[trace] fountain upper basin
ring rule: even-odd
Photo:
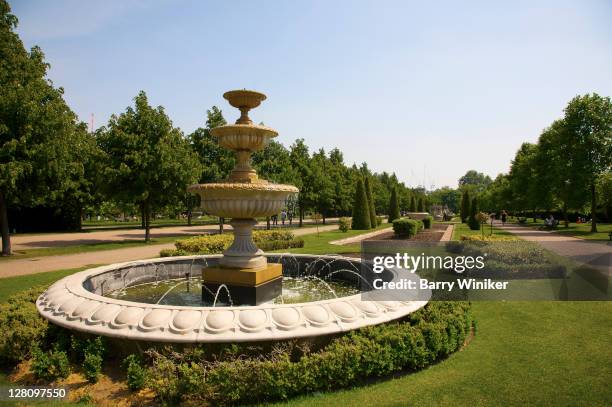
[[[289,195],[297,193],[298,189],[294,186],[261,182],[255,183],[222,183],[199,184],[189,187],[190,191],[198,193],[201,197],[201,206],[206,212],[219,217],[242,219],[271,216],[281,212]]]
[[[266,146],[270,139],[279,135],[275,130],[265,126],[250,124],[233,124],[217,127],[212,129],[211,134],[219,139],[219,146],[235,151],[248,151],[253,152],[261,150]]]

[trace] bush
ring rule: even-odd
[[[195,254],[217,254],[221,253],[229,247],[233,241],[233,234],[211,234],[182,239],[175,242],[176,249],[165,249],[159,252],[161,257],[180,256]],[[302,247],[304,243],[302,239],[296,239],[291,231],[285,230],[257,230],[253,232],[253,239],[257,246],[263,250],[278,250],[291,248]]]
[[[200,352],[184,353],[152,354],[154,361],[149,382],[161,401],[167,403],[203,405],[255,404],[287,399],[297,395],[352,386],[371,377],[379,377],[405,369],[421,369],[459,349],[465,342],[473,325],[469,302],[431,302],[424,308],[410,315],[406,320],[362,328],[333,339],[321,349],[314,351],[302,348],[299,353],[290,345],[274,348],[272,352],[264,355],[249,355],[246,349],[230,354],[222,354],[203,360]]]
[[[100,374],[102,370],[103,357],[101,355],[93,353],[85,353],[83,364],[83,369],[85,378],[91,383],[96,383]]]
[[[406,218],[402,218],[392,221],[394,233],[398,236],[401,237],[409,238],[415,235],[419,231],[422,224],[420,221],[418,221]]]
[[[146,369],[142,366],[142,362],[138,356],[134,354],[130,354],[124,361],[123,364],[126,369],[127,383],[128,388],[133,391],[139,390],[144,387],[146,381],[147,373]]]
[[[34,347],[40,346],[46,336],[49,325],[47,321],[38,314],[35,305],[36,300],[43,290],[42,288],[35,287],[9,297],[6,303],[0,304],[0,344],[0,365],[5,366],[11,366],[23,360],[30,354],[30,350]]]
[[[384,220],[385,220],[384,216],[377,216],[376,219],[376,225],[379,226],[382,224],[383,224]]]
[[[339,217],[339,230],[346,233],[350,228],[351,222],[350,218],[345,217],[341,217],[340,219]]]
[[[431,216],[425,216],[427,217],[423,218],[422,222],[425,229],[431,229],[433,222],[433,217]]]
[[[52,381],[65,378],[70,374],[70,366],[67,354],[63,351],[55,349],[44,353],[41,349],[35,346],[32,350],[32,359],[31,370],[37,378],[47,381]]]

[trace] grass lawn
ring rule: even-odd
[[[375,229],[367,230],[350,230],[347,232],[341,232],[340,230],[336,230],[321,232],[319,234],[313,233],[307,235],[301,236],[305,243],[303,248],[290,249],[290,253],[323,254],[360,253],[360,242],[346,245],[333,245],[328,242],[356,236],[362,234],[369,233],[375,230],[379,230],[392,227],[392,225],[384,222]],[[287,249],[275,251],[278,252],[287,252]]]
[[[163,237],[152,239],[149,243],[145,243],[144,240],[127,240],[111,242],[103,242],[89,243],[77,245],[70,245],[59,247],[40,248],[27,250],[18,250],[14,251],[12,256],[0,257],[0,261],[7,260],[27,258],[47,256],[73,254],[126,248],[167,243],[172,243],[180,237],[165,236]]]
[[[461,236],[482,235],[483,231],[479,230],[471,230],[467,224],[463,223],[455,223],[455,226],[453,232],[452,240],[459,240]],[[503,235],[507,236],[511,235],[511,233],[495,227],[493,229],[493,235]],[[491,234],[491,229],[490,225],[483,226],[484,231],[484,235],[487,236]]]
[[[612,302],[474,302],[473,308],[478,325],[477,334],[466,348],[443,361],[425,370],[365,386],[352,389],[301,397],[280,405],[301,406],[352,405],[403,406],[486,406],[490,405],[519,406],[525,405],[568,406],[609,406],[612,399],[612,387],[608,384],[612,373],[612,350],[610,346],[609,329],[612,323]]]
[[[569,223],[569,227],[566,229],[562,220],[559,225],[553,232],[557,233],[583,239],[594,240],[609,241],[609,233],[612,232],[612,223],[598,223],[597,225],[598,233],[590,233],[591,225],[589,224],[585,224]],[[543,226],[543,220],[539,219],[534,223],[529,217],[524,225],[531,227],[538,227]]]

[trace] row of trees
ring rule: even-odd
[[[532,212],[534,217],[540,211],[560,210],[567,226],[569,210],[588,214],[592,219],[591,230],[596,233],[598,217],[610,219],[612,215],[612,104],[610,99],[593,93],[572,98],[565,109],[563,118],[556,120],[542,132],[536,144],[524,143],[517,152],[513,160],[508,174],[500,174],[481,194],[482,209],[493,211],[507,209],[517,212]]]
[[[208,110],[205,125],[187,135],[174,125],[162,107],[152,107],[143,91],[134,98],[134,104],[118,115],[113,115],[107,125],[91,134],[63,100],[63,90],[54,86],[47,76],[48,65],[41,50],[36,47],[27,52],[15,31],[17,21],[5,0],[0,0],[0,153],[0,229],[2,233],[2,253],[7,255],[11,253],[8,214],[10,208],[63,205],[69,203],[81,215],[99,213],[113,207],[125,212],[136,212],[142,220],[148,241],[152,214],[169,208],[176,213],[190,213],[199,203],[197,197],[186,192],[186,186],[198,182],[213,182],[223,180],[235,165],[233,153],[220,148],[210,129],[227,123],[217,106]],[[346,164],[340,149],[310,151],[303,139],[298,139],[288,148],[274,141],[251,157],[260,176],[271,181],[296,185],[301,190],[290,210],[299,216],[300,226],[306,212],[318,212],[324,217],[351,215],[357,180],[364,179],[370,223],[375,225],[375,213],[388,213],[393,190],[401,210],[418,210],[428,206],[425,190],[408,188],[393,174],[371,172],[365,163],[360,166]]]

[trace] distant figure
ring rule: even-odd
[[[555,223],[555,220],[553,215],[551,213],[548,218],[545,219],[544,224],[547,227],[554,227]]]
[[[501,215],[502,226],[503,225],[505,225],[507,218],[507,214],[505,210],[502,210]]]
[[[289,211],[288,214],[289,225],[292,225],[293,214],[292,211]]]
[[[287,217],[287,213],[284,209],[281,213],[281,221],[283,226],[285,223],[285,221]]]
[[[272,224],[275,226],[277,226],[278,222],[278,215],[276,214],[272,216]]]

